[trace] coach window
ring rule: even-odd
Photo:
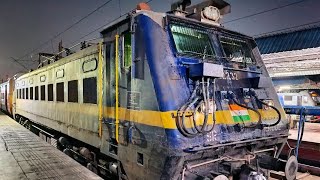
[[[41,100],[45,101],[45,85],[42,85],[40,89],[41,89]]]
[[[17,89],[17,99],[20,99],[20,89]]]
[[[25,94],[27,100],[28,98],[29,100],[29,88],[26,88],[26,96]]]
[[[25,88],[23,88],[22,91],[22,99],[25,99]]]
[[[48,101],[53,101],[53,84],[49,84],[48,87]]]
[[[30,87],[30,100],[33,100],[33,87]]]
[[[64,102],[64,84],[62,81],[61,83],[57,83],[56,86],[56,100],[59,102]]]
[[[35,86],[35,100],[39,100],[39,90],[38,86]]]
[[[78,102],[78,81],[76,80],[72,80],[74,81],[69,81],[68,84],[68,102]]]
[[[83,79],[83,103],[86,103],[97,104],[97,82],[96,77],[90,77],[92,78],[87,78]]]

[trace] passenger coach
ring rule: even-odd
[[[15,86],[14,82],[14,78],[9,78],[9,79],[1,84],[0,85],[0,102],[1,100],[0,106],[1,110],[9,115],[12,115],[13,111],[13,100],[14,86]]]

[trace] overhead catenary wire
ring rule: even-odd
[[[98,27],[81,37],[71,43],[69,43],[69,46],[72,45],[78,41],[81,40],[97,31],[103,28],[109,24],[127,15],[134,10],[134,9],[117,17]],[[102,8],[104,6],[111,2],[113,0],[110,0],[100,6],[94,10],[94,12],[89,13],[86,18],[90,16],[91,15],[95,12]],[[25,55],[24,57],[18,59],[21,59],[34,52],[39,49],[41,48],[36,48],[36,50],[34,50],[31,52]],[[81,22],[81,21],[85,19],[85,18],[82,18],[76,22],[77,24]],[[154,0],[149,0],[146,2],[144,3],[148,3],[147,4],[152,2]],[[66,29],[65,33],[67,31]],[[62,34],[61,32],[60,36]],[[73,25],[69,26],[70,27]]]
[[[44,46],[51,42],[51,41],[55,39],[61,35],[68,31],[87,18],[96,12],[101,9],[112,1],[114,0],[109,0],[107,1],[96,8],[92,11],[81,18],[77,21],[72,24],[62,31],[55,35],[51,38],[43,43],[37,47],[35,48],[31,51],[27,53],[23,56],[17,60],[22,59],[35,52],[42,48]]]
[[[70,44],[69,42],[69,46],[81,40],[94,33],[105,27],[111,23],[120,19],[127,15],[135,9],[131,9],[133,10],[127,12],[127,13],[122,14],[122,15],[115,18],[100,26],[94,29],[86,34],[82,36],[76,40],[71,42]],[[144,2],[148,4],[152,2],[154,0],[149,0],[146,2]]]
[[[241,17],[233,19],[234,20],[230,20],[223,23],[221,24],[226,24],[232,22],[237,21],[251,17],[266,13],[280,9],[290,6],[298,4],[303,2],[307,0],[301,0],[299,1],[287,4],[273,8],[262,11],[256,13]]]
[[[18,62],[20,61],[14,58],[12,56],[11,59],[22,67],[27,70],[29,70],[29,68],[28,68],[23,64],[20,62]]]
[[[18,61],[37,51],[47,44],[51,42],[58,37],[72,28],[99,10],[114,0],[109,0],[107,1],[80,19],[71,25],[70,26],[54,36],[47,41],[43,43],[29,52],[19,58],[14,60],[14,61],[24,68],[24,69],[28,70],[30,69]],[[126,13],[121,15],[120,16],[97,28],[83,36],[75,41],[69,44],[71,44],[71,45],[79,40],[83,39],[84,38],[101,29],[110,23],[119,19],[131,12],[132,11],[130,11]],[[154,0],[150,0],[145,3],[149,3],[153,1]],[[119,4],[120,2],[120,0],[119,0]]]
[[[96,12],[101,9],[112,1],[114,0],[108,0],[86,15],[62,31],[51,38],[47,41],[35,48],[31,51],[27,53],[23,56],[17,59],[18,60],[22,59],[35,52],[42,48],[44,46],[51,42],[58,37],[64,33],[71,29],[78,24]],[[282,8],[296,4],[303,2],[303,0],[302,1],[294,2],[295,3],[286,4],[286,5],[271,9],[260,12],[254,14],[239,18],[229,21],[228,21],[223,24],[238,20],[246,18],[260,14],[272,11],[278,9]],[[79,39],[82,39],[97,31],[108,24],[110,23],[108,23],[96,29],[82,37]],[[122,17],[127,14],[128,13],[126,13],[122,15],[121,14],[120,0],[119,0],[120,16],[119,18]],[[149,3],[154,0],[150,0],[145,3]],[[117,20],[118,18],[114,19]],[[22,66],[24,66],[23,64]]]

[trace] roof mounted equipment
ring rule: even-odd
[[[222,16],[231,12],[231,8],[230,4],[223,0],[206,0],[201,3],[191,6],[191,0],[178,0],[178,1],[172,4],[171,6],[171,10],[175,15],[195,19],[199,21],[211,24],[220,25],[220,23]]]

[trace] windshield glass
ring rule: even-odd
[[[201,58],[211,57],[215,55],[211,42],[211,41],[207,32],[203,31],[193,28],[182,26],[175,24],[171,24],[170,27],[173,37],[176,48],[178,53],[184,55],[195,56]]]
[[[225,53],[227,59],[234,62],[246,63],[250,64],[253,63],[253,59],[251,54],[251,50],[247,42],[243,40],[233,38],[229,37],[221,36],[220,38],[221,44]]]

